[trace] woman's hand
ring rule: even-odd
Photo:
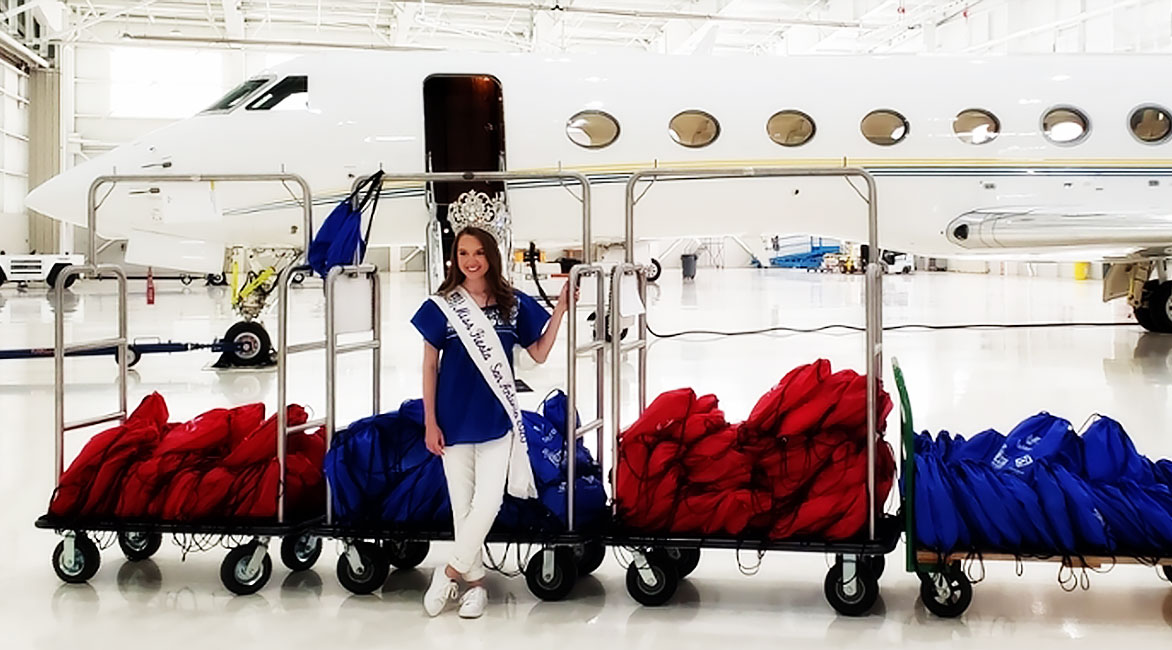
[[[442,456],[444,451],[445,443],[443,434],[438,425],[438,424],[427,425],[425,431],[425,445],[430,452],[437,456]]]
[[[564,313],[568,310],[569,294],[570,286],[568,280],[562,287],[555,310],[559,310]],[[580,297],[580,290],[575,287],[575,301]]]

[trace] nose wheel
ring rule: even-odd
[[[223,338],[224,348],[216,365],[220,367],[254,367],[272,365],[272,353],[271,340],[263,325],[255,321],[241,321],[233,325],[228,329]]]

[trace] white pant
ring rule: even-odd
[[[482,557],[482,548],[503,503],[510,453],[510,434],[499,439],[481,443],[446,446],[442,457],[451,503],[454,523],[455,547],[448,564],[462,574],[466,581],[481,581],[486,575]]]

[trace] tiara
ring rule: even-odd
[[[460,195],[449,207],[448,216],[449,223],[456,234],[469,227],[477,227],[488,232],[500,243],[507,242],[510,225],[510,216],[504,201],[500,196],[490,198],[486,193],[470,190]]]

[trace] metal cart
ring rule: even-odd
[[[920,597],[924,605],[931,613],[944,618],[960,617],[972,603],[973,585],[963,568],[963,562],[977,557],[983,562],[1011,561],[1016,562],[1040,562],[1059,563],[1068,570],[1095,570],[1120,564],[1143,564],[1159,566],[1167,578],[1172,582],[1172,556],[1139,559],[1125,556],[1076,556],[970,551],[943,553],[919,547],[915,521],[916,504],[915,499],[916,470],[915,431],[909,397],[904,375],[897,360],[893,358],[892,365],[899,396],[899,405],[901,417],[901,474],[904,486],[903,510],[906,535],[906,568],[908,572],[916,574],[920,581]]]
[[[392,566],[403,569],[415,567],[426,558],[432,541],[450,541],[453,537],[451,526],[434,527],[393,524],[348,524],[335,520],[331,491],[327,496],[326,522],[312,531],[317,535],[342,541],[344,550],[337,560],[338,582],[355,594],[369,594],[383,586]],[[600,532],[581,530],[575,520],[575,480],[567,480],[567,525],[565,531],[493,531],[487,542],[531,545],[541,549],[524,560],[524,572],[530,591],[543,600],[560,600],[567,596],[580,576],[587,575],[599,567],[605,555]],[[603,421],[606,344],[604,319],[594,319],[592,342],[580,344],[577,317],[579,304],[575,292],[571,292],[567,321],[567,423],[564,430],[574,434],[567,437],[567,477],[577,476],[575,448],[578,440],[594,432],[599,456],[603,448]],[[595,278],[599,304],[605,300],[605,270],[590,262],[591,222],[590,184],[582,174],[572,173],[461,172],[457,173],[385,174],[382,183],[409,182],[495,181],[504,182],[545,179],[576,184],[581,187],[582,234],[587,260],[570,270],[570,285],[578,287],[584,278]],[[333,270],[327,280],[327,358],[361,349],[371,349],[375,352],[374,380],[371,416],[380,413],[378,356],[381,322],[377,317],[371,320],[372,332],[366,345],[340,346],[333,324],[338,305],[330,283],[335,274],[374,273],[370,267],[349,267]],[[597,414],[580,426],[575,418],[578,410],[578,365],[582,356],[593,356],[595,371],[593,376]],[[442,268],[442,252],[438,247],[438,223],[429,224],[429,269]],[[326,410],[327,441],[331,449],[337,427],[336,411],[331,388]],[[332,387],[336,382],[336,368],[328,365],[326,383]],[[429,277],[429,286],[437,286],[442,277]],[[378,293],[374,292],[372,308],[378,313]]]
[[[51,555],[54,571],[66,583],[84,583],[96,574],[101,563],[100,550],[89,534],[97,532],[114,533],[127,559],[134,561],[150,558],[161,546],[163,535],[187,536],[204,540],[188,546],[204,547],[208,538],[219,538],[221,545],[233,545],[221,565],[220,577],[225,587],[237,594],[252,594],[262,588],[271,577],[272,564],[267,551],[271,538],[283,537],[282,556],[291,569],[297,570],[311,567],[320,551],[320,543],[301,534],[319,515],[309,520],[290,522],[285,518],[285,436],[290,432],[286,424],[285,368],[281,367],[279,384],[277,454],[280,470],[276,519],[250,520],[225,519],[221,521],[183,522],[137,519],[41,516],[35,526],[60,532],[64,538]],[[114,276],[118,283],[118,337],[88,342],[66,342],[64,310],[56,310],[54,355],[55,369],[55,483],[59,485],[64,469],[64,434],[109,423],[123,423],[129,415],[127,387],[128,350],[127,277],[119,266],[95,263],[97,210],[97,191],[103,185],[121,182],[195,182],[212,180],[222,182],[278,181],[297,184],[302,190],[304,229],[307,243],[312,231],[312,196],[306,180],[295,174],[264,175],[172,176],[106,176],[97,178],[90,189],[88,203],[88,264],[65,267],[53,289],[59,303],[71,278],[85,274],[95,279]],[[115,349],[119,365],[117,386],[119,401],[118,411],[70,422],[65,421],[65,357],[92,350]],[[305,273],[305,267],[288,267],[279,274],[282,333],[287,329],[287,288],[297,273]],[[324,417],[292,430],[296,431],[324,425]]]
[[[653,606],[668,603],[682,579],[696,567],[702,549],[733,549],[833,554],[837,558],[824,583],[826,600],[841,614],[857,616],[870,612],[879,595],[878,579],[884,570],[884,556],[895,549],[901,530],[898,517],[882,513],[880,504],[869,510],[866,531],[855,539],[845,541],[793,540],[772,540],[693,535],[668,535],[635,529],[619,521],[616,507],[614,527],[606,543],[631,548],[634,559],[627,568],[627,591],[641,604]],[[878,252],[878,218],[875,179],[866,170],[850,168],[806,168],[762,167],[733,169],[647,170],[632,174],[626,189],[626,262],[611,269],[611,305],[622,305],[623,277],[635,275],[640,299],[646,304],[646,269],[633,263],[631,253],[635,235],[635,207],[641,195],[636,192],[640,181],[663,181],[791,177],[826,177],[859,178],[865,182],[871,256]],[[866,275],[866,339],[868,459],[867,488],[870,502],[874,503],[876,436],[879,425],[876,409],[880,389],[882,277],[880,265],[871,264]],[[621,390],[623,385],[623,355],[632,351],[638,354],[637,391],[640,416],[647,405],[647,379],[648,325],[645,311],[638,315],[635,339],[625,343],[619,338],[621,317],[611,320],[612,417],[614,429],[612,460],[614,491],[618,494],[618,435],[622,428]]]

